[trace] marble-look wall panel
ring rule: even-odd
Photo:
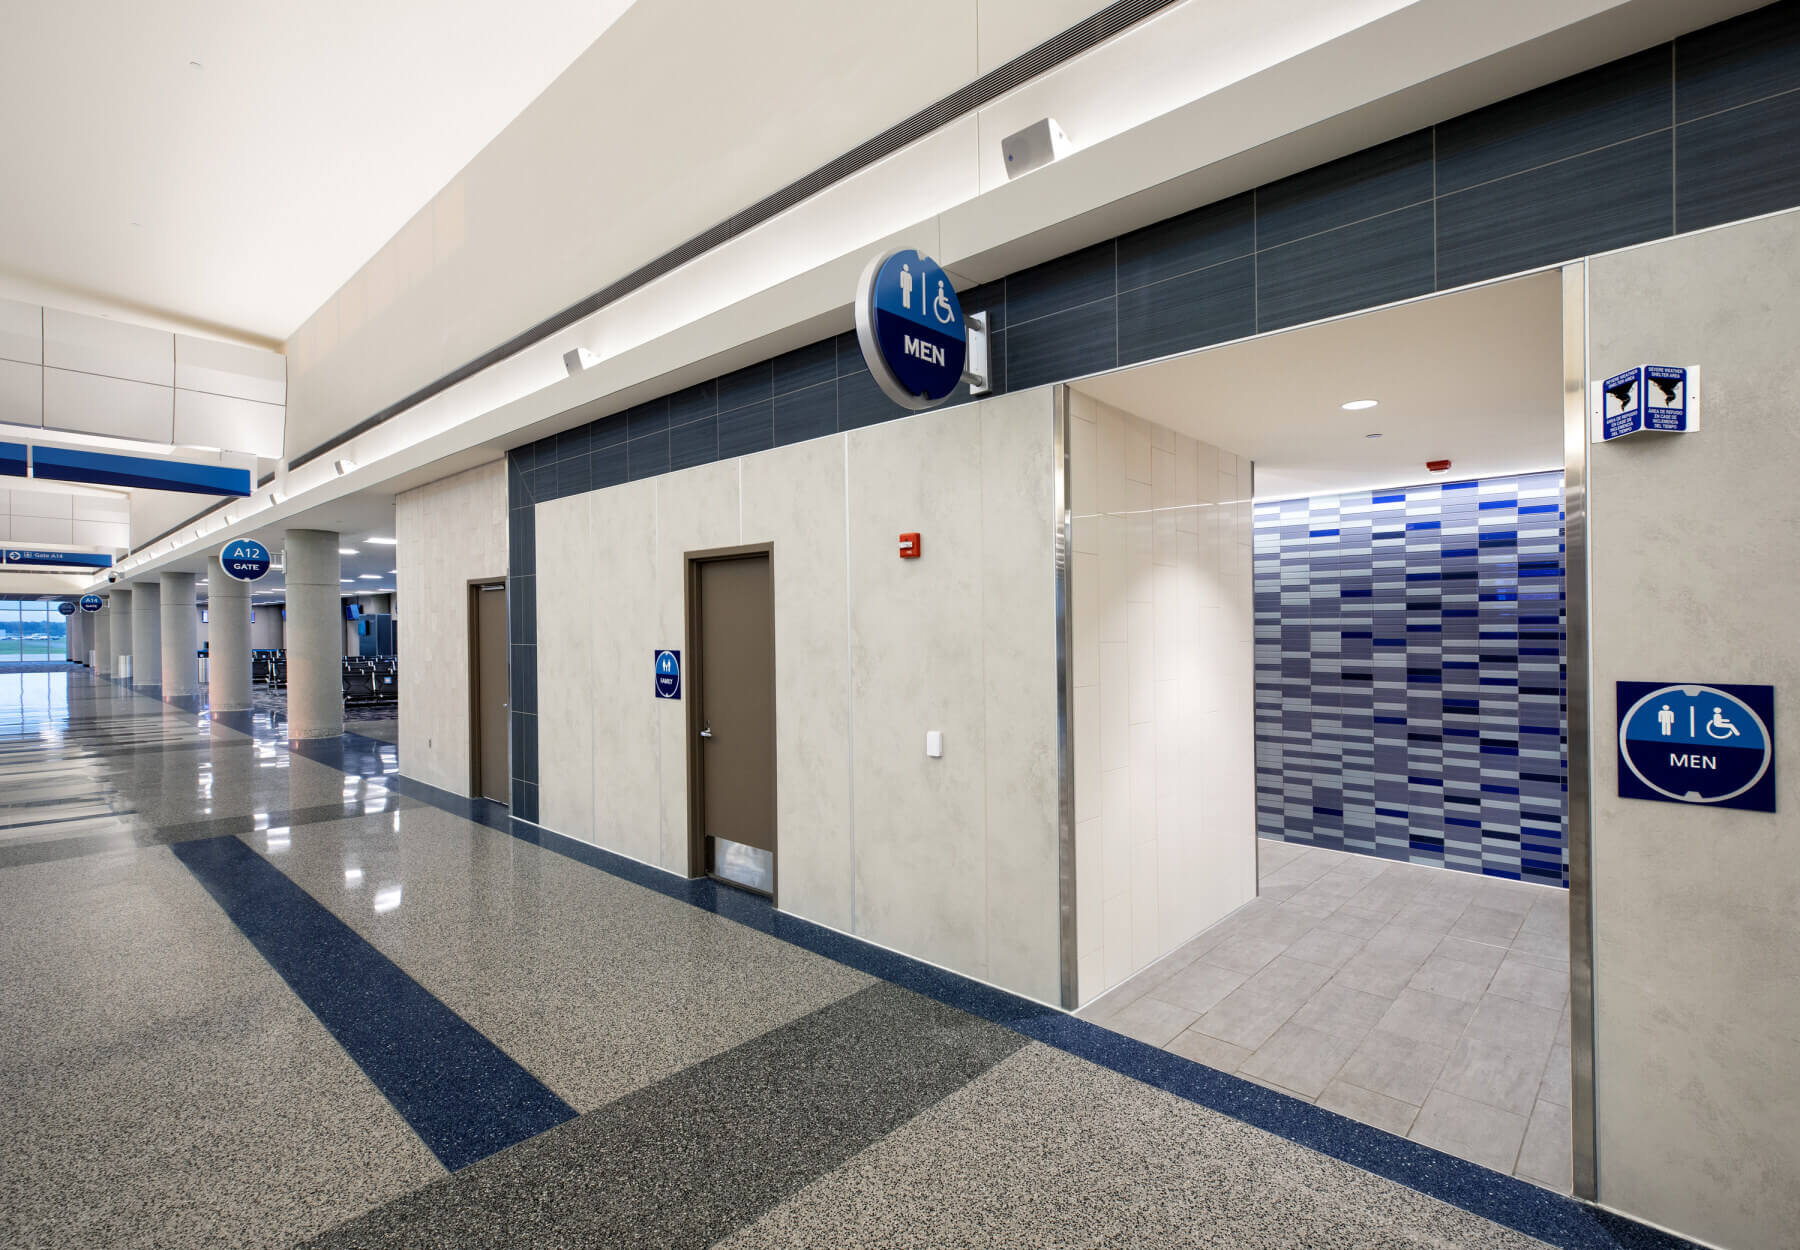
[[[1074,393],[1071,400],[1070,481],[1075,534],[1071,581],[1077,877],[1077,949],[1080,996],[1089,999],[1159,958],[1255,895],[1255,849],[1251,752],[1253,662],[1249,538],[1249,464],[1234,455]]]
[[[692,640],[685,637],[685,555],[735,545],[771,542],[776,606],[777,892],[781,908],[1047,1001],[1060,995],[1051,396],[1047,390],[996,398],[535,505],[540,819],[547,826],[680,874],[689,870],[685,704],[652,698],[651,659],[657,647],[680,646],[691,667]],[[896,537],[908,529],[924,533],[924,558],[900,561]],[[944,757],[925,757],[925,732],[945,733]],[[591,779],[592,808],[582,808],[582,778]]]
[[[979,406],[983,561],[982,590],[986,790],[988,980],[1020,988],[1041,1000],[1058,1001],[1060,960],[1056,640],[1054,614],[1045,607],[1054,575],[1054,416],[1037,393],[1024,392]]]
[[[506,465],[498,461],[401,493],[396,500],[396,558],[398,598],[408,605],[406,659],[399,671],[399,711],[409,728],[400,745],[400,770],[406,775],[461,795],[470,794],[473,780],[470,722],[468,582],[507,576]],[[252,647],[282,646],[281,608],[262,604],[253,611]]]
[[[1773,684],[1778,715],[1792,715],[1800,678],[1794,626],[1800,615],[1800,494],[1794,489],[1794,346],[1800,331],[1800,211],[1592,259],[1589,263],[1589,377],[1599,379],[1637,362],[1700,364],[1703,428],[1686,435],[1643,435],[1589,449],[1593,925],[1599,1199],[1708,1244],[1751,1250],[1793,1246],[1800,1219],[1800,1136],[1800,993],[1800,731],[1776,726],[1777,814],[1620,798],[1618,793],[1616,681]]]
[[[540,729],[540,823],[589,842],[594,838],[595,808],[591,759],[593,751],[593,715],[587,692],[593,685],[592,652],[586,642],[592,620],[588,602],[592,581],[581,574],[581,565],[570,560],[569,553],[586,552],[591,548],[589,496],[580,494],[539,506],[536,529],[537,567],[547,592],[567,602],[570,610],[541,616],[537,646],[540,679],[538,721]]]
[[[845,527],[822,520],[844,516],[845,440],[834,438],[802,442],[777,452],[742,458],[742,531],[748,541],[773,543],[774,592],[779,609],[775,634],[777,683],[777,819],[780,842],[779,887],[782,907],[840,930],[853,930],[853,843],[851,838],[850,767],[852,713],[847,632],[847,560]]]
[[[652,696],[653,650],[662,644],[662,609],[657,576],[657,483],[648,479],[591,493],[590,543],[583,564],[598,591],[586,638],[594,666],[588,710],[593,726],[592,783],[596,810],[595,837],[597,844],[648,863],[662,865],[662,767],[661,711]],[[540,581],[538,593],[539,630],[553,614],[568,610],[556,601],[557,586]],[[558,727],[546,720],[542,736],[553,737]],[[555,784],[547,774],[540,771],[540,786]]]
[[[981,423],[966,412],[942,410],[860,431],[849,439],[850,647],[855,708],[853,769],[858,931],[872,940],[981,977],[986,974],[985,715],[981,611],[983,588]],[[899,560],[896,536],[908,530],[921,532],[922,558]],[[926,731],[944,733],[943,758],[925,757]]]
[[[740,543],[739,466],[735,459],[674,472],[656,479],[657,603],[657,632],[651,648],[670,647],[682,649],[685,664],[693,652],[685,631],[685,553],[735,546]],[[686,690],[682,700],[654,700],[661,757],[660,845],[659,864],[670,871],[685,874],[689,868],[688,782],[686,763]],[[650,651],[646,651],[641,666],[645,693],[649,692]]]

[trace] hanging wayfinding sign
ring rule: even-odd
[[[264,545],[253,539],[235,539],[224,545],[219,554],[219,563],[224,573],[235,580],[256,581],[268,573],[272,563],[270,553]]]
[[[935,261],[910,248],[877,255],[867,266],[860,281],[855,304],[858,341],[872,375],[886,396],[907,409],[921,410],[945,401],[965,379],[971,382],[971,395],[987,390],[987,349],[985,312],[965,318],[950,278]]]

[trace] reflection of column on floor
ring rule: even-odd
[[[1562,889],[1265,840],[1260,843],[1260,897],[1084,1010],[1082,1015],[1109,1028],[1440,1150],[1565,1192],[1570,1188],[1568,898]]]

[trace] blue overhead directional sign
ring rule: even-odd
[[[1773,687],[1756,685],[1659,684],[1621,681],[1617,685],[1619,736],[1619,792],[1620,797],[1775,812],[1774,715]]]
[[[88,594],[81,597],[79,601],[79,606],[84,612],[94,613],[100,611],[104,605],[104,601],[98,594]]]
[[[859,344],[876,382],[889,397],[906,408],[921,409],[937,404],[952,394],[963,378],[967,352],[967,336],[961,307],[950,280],[936,262],[909,248],[877,257],[864,272],[855,307]]]
[[[655,652],[655,696],[660,699],[680,699],[681,693],[680,650],[663,649]]]
[[[99,553],[30,550],[26,549],[7,548],[0,555],[6,565],[38,565],[89,568],[106,568],[113,564],[112,556]]]
[[[271,557],[267,548],[255,539],[236,539],[227,543],[220,551],[219,560],[222,570],[235,580],[254,581],[266,575],[271,566]]]

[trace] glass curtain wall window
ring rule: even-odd
[[[0,663],[56,661],[65,658],[66,650],[67,620],[57,612],[54,603],[41,601],[15,601],[0,601]]]

